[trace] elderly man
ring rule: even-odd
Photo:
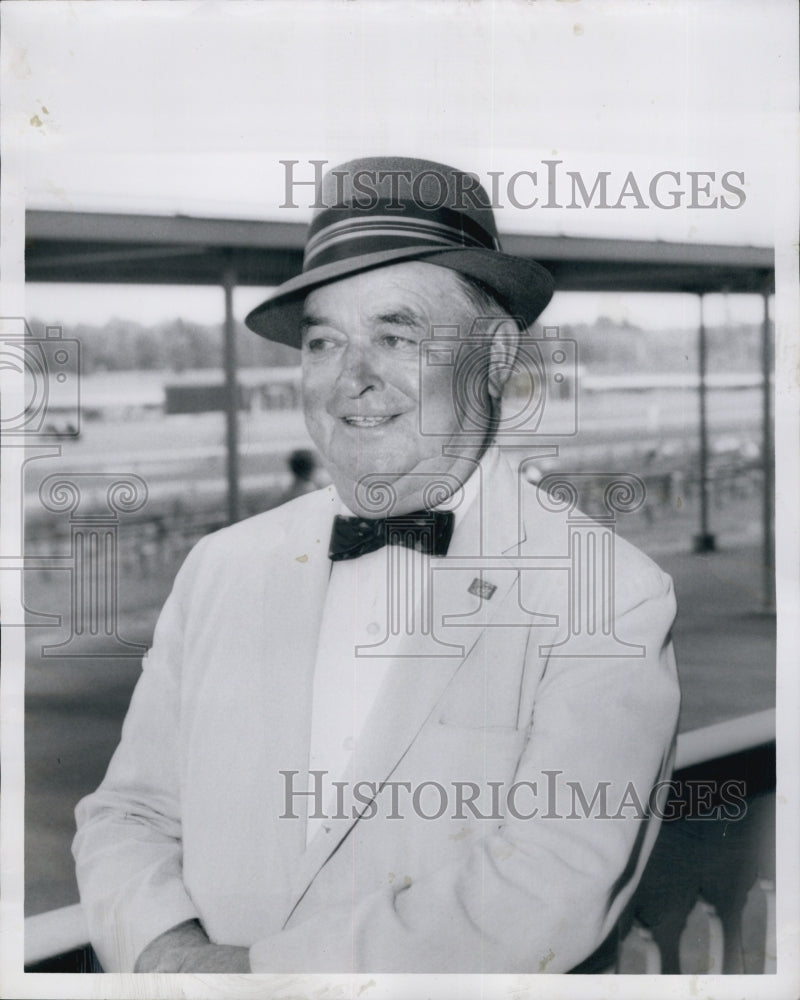
[[[549,301],[553,282],[543,267],[500,253],[491,205],[475,178],[451,167],[410,159],[375,158],[346,164],[323,179],[302,271],[246,319],[255,333],[301,347],[305,420],[334,484],[207,537],[189,554],[161,616],[113,759],[100,789],[77,806],[76,870],[95,949],[106,971],[505,972],[569,971],[607,939],[638,880],[656,834],[659,781],[669,776],[679,696],[669,634],[675,608],[670,581],[646,557],[619,539],[609,552],[609,532],[531,485],[506,455],[501,397],[526,329]],[[586,560],[576,558],[576,520],[588,541]]]

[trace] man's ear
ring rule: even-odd
[[[505,385],[512,373],[519,346],[520,332],[516,323],[510,318],[503,317],[497,320],[491,333],[488,379],[487,387],[490,397],[496,402],[500,401]]]

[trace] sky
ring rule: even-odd
[[[3,142],[5,202],[39,208],[128,211],[309,221],[309,201],[298,195],[295,208],[286,208],[286,160],[297,160],[296,177],[311,176],[313,158],[334,164],[354,156],[401,152],[466,167],[487,183],[494,171],[503,208],[497,211],[499,231],[772,246],[786,216],[779,151],[794,123],[794,73],[785,71],[794,54],[794,6],[789,2],[655,0],[651,2],[486,0],[267,2],[182,2],[12,3],[3,3]],[[152,321],[179,313],[189,319],[222,314],[216,289],[30,288],[25,313],[44,312],[49,320],[100,322],[116,314]],[[552,303],[549,322],[586,321],[598,311],[642,325],[694,325],[697,304],[666,297],[560,295]],[[546,161],[559,161],[560,204],[568,205],[568,175],[579,175],[588,190],[603,171],[616,208],[544,208]],[[682,193],[677,208],[659,208],[649,186],[659,174],[659,201],[668,205],[673,188]],[[692,172],[704,175],[710,194],[692,193]],[[617,199],[631,175],[642,196]],[[242,290],[238,296],[242,315],[260,290]],[[509,189],[522,206],[540,194],[537,206],[514,208]],[[723,177],[741,194],[726,196]]]
[[[383,2],[153,3],[42,3],[12,3],[4,18],[10,97],[17,114],[12,129],[25,148],[26,197],[30,206],[106,208],[281,218],[286,172],[281,160],[326,159],[332,164],[356,155],[401,152],[465,166],[485,178],[490,169],[509,176],[553,158],[590,180],[600,170],[610,171],[617,187],[630,170],[643,183],[661,170],[742,172],[747,201],[736,210],[516,211],[508,205],[500,228],[676,239],[770,243],[769,178],[775,113],[789,97],[781,59],[791,6],[779,0],[730,4],[596,2]],[[309,217],[302,208],[292,219]]]

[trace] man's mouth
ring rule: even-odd
[[[380,426],[388,423],[394,419],[396,415],[373,415],[371,416],[346,416],[342,418],[345,423],[351,426],[362,428],[370,428]]]

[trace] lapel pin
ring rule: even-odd
[[[497,588],[496,585],[490,583],[479,578],[474,578],[468,589],[469,593],[480,597],[483,599],[490,600]]]

